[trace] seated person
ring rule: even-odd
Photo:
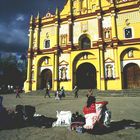
[[[61,97],[65,97],[65,91],[63,85],[60,90],[60,93]]]
[[[83,109],[84,114],[95,113],[96,113],[96,107],[95,103],[96,99],[94,96],[88,96],[87,103],[86,107],[85,105]]]
[[[106,106],[108,103],[107,101],[97,102],[96,103],[96,98],[93,96],[88,96],[87,103],[87,104],[85,107],[84,105],[83,112],[85,116],[85,119],[86,123],[83,127],[86,129],[93,129],[93,128],[97,122],[102,128],[103,125],[101,121],[100,123],[100,121],[102,114],[101,112],[104,110],[104,111],[107,110]]]
[[[88,105],[84,106],[83,110],[84,116],[85,114],[86,124],[84,126],[85,129],[93,129],[94,125],[96,121],[97,116],[96,111],[96,105],[95,101],[96,103],[96,98],[93,96],[89,96],[87,100],[87,104]]]

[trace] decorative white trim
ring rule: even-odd
[[[102,20],[103,28],[110,28],[111,26],[111,17],[109,16],[105,17],[103,17],[103,22]]]
[[[140,69],[140,60],[128,60],[126,61],[121,61],[121,70],[123,73],[123,69],[127,64],[131,63],[134,63],[138,65]]]
[[[40,74],[43,70],[47,69],[51,70],[52,73],[53,71],[53,67],[52,66],[49,66],[45,67],[40,67]]]

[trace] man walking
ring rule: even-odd
[[[20,89],[17,85],[16,90],[16,98],[19,97],[20,99]]]
[[[73,89],[75,97],[76,98],[78,98],[78,90],[79,90],[77,86],[75,85],[74,89]]]
[[[48,87],[47,86],[44,98],[46,98],[47,95],[50,99],[50,92]]]

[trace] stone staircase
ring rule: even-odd
[[[130,89],[116,90],[105,90],[103,91],[94,89],[93,91],[93,95],[98,96],[140,96],[140,88],[138,89]],[[80,90],[79,93],[83,95],[87,95],[85,94],[88,93],[88,90]]]
[[[133,96],[131,97],[136,96],[140,96],[140,88],[138,89],[131,89],[115,90],[108,90],[100,91],[102,90],[93,89],[93,95],[98,96]],[[36,90],[38,91],[33,91],[28,93],[28,95],[40,95],[44,96],[45,92],[45,90]],[[82,89],[78,91],[80,97],[81,96],[86,96],[88,94],[88,90],[86,89]],[[71,91],[65,91],[66,95],[72,96],[70,95],[74,96],[73,92]],[[50,94],[53,95],[54,95],[55,91],[50,91]]]

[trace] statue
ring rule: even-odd
[[[60,78],[63,80],[66,80],[67,78],[67,71],[66,73],[67,68],[66,67],[62,67],[61,70],[61,74]]]
[[[112,67],[114,66],[111,65],[107,65],[107,78],[111,79],[112,77],[113,79],[113,71]]]
[[[130,50],[128,53],[128,58],[134,57],[133,56],[133,50]]]

